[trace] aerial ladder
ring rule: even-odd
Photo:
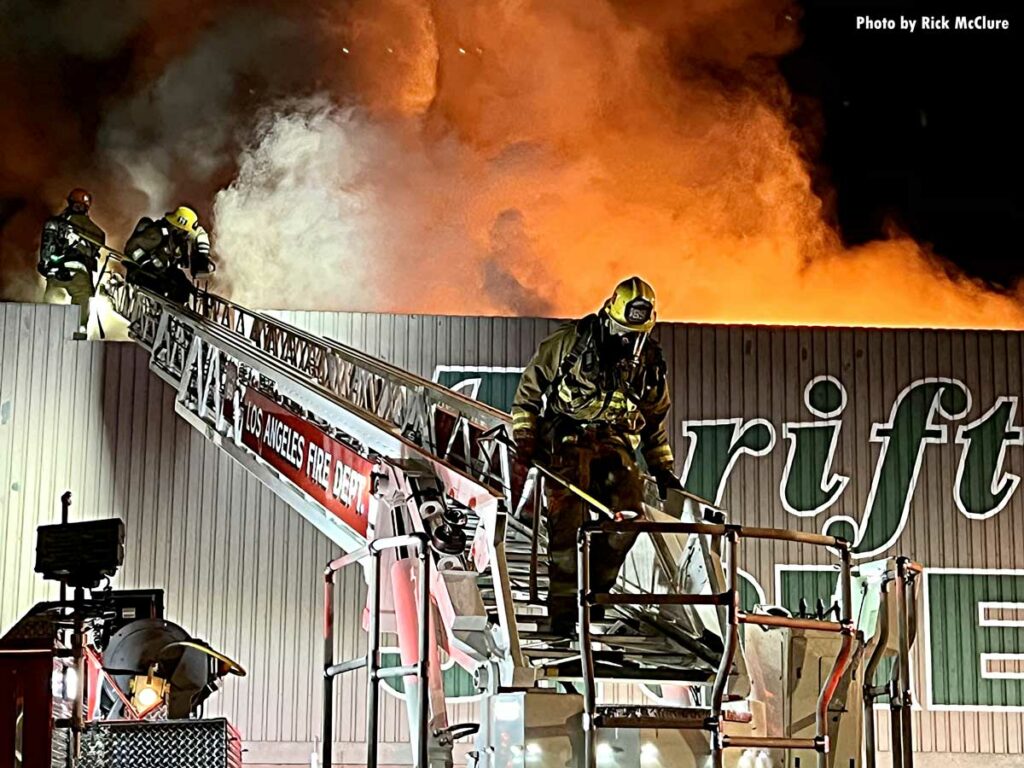
[[[183,306],[111,277],[107,290],[116,311],[129,321],[130,337],[148,352],[152,371],[176,390],[175,412],[270,488],[344,551],[325,567],[323,750],[321,766],[331,765],[335,679],[357,669],[367,670],[367,766],[377,766],[378,694],[382,681],[401,677],[405,687],[414,763],[419,768],[448,768],[457,739],[472,737],[471,768],[506,766],[769,766],[874,766],[874,703],[889,703],[897,766],[911,767],[909,652],[914,640],[918,565],[902,558],[854,568],[848,542],[830,536],[731,524],[720,509],[686,493],[672,492],[663,506],[652,493],[643,510],[610,510],[582,493],[593,513],[579,534],[579,636],[567,639],[551,633],[543,606],[547,585],[542,486],[566,481],[540,466],[518,480],[508,414],[330,339],[322,338],[208,292],[197,292]],[[744,541],[783,540],[828,550],[836,560],[835,617],[793,617],[783,610],[740,610],[738,576]],[[367,654],[353,659],[335,659],[334,581],[340,569],[361,565],[369,594],[363,620],[368,635]],[[588,580],[591,537],[613,530],[642,532],[611,593],[594,593]],[[472,673],[479,696],[479,722],[451,725],[446,714],[441,668],[442,655]],[[661,695],[622,702],[605,701],[601,682],[642,683]],[[381,633],[397,635],[402,665],[382,667]],[[887,685],[862,680],[865,658],[872,673],[887,659],[893,661]],[[797,646],[813,656],[813,664],[798,659]],[[591,614],[595,604],[607,608],[599,621]]]

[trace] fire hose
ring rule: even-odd
[[[583,501],[597,514],[611,520],[619,522],[635,519],[641,515],[640,511],[626,510],[615,511],[581,488],[547,467],[536,461],[532,461],[527,465],[529,469],[535,469],[542,475],[558,484]],[[506,435],[502,441],[514,455],[518,457],[518,452],[514,443]]]
[[[539,463],[533,462],[531,466],[546,477],[552,480],[584,501],[599,515],[618,522],[633,520],[640,516],[640,512],[632,510],[626,510],[614,511],[581,488]]]

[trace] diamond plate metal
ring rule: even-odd
[[[117,721],[95,722],[88,725],[83,734],[81,768],[241,768],[241,739],[226,719],[207,719],[157,722],[137,721]]]

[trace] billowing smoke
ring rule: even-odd
[[[438,311],[487,310],[518,314],[542,314],[554,308],[518,277],[538,269],[522,213],[512,207],[472,222],[465,217],[476,196],[487,194],[486,162],[452,140],[428,140],[419,121],[396,116],[373,119],[363,109],[340,109],[321,97],[282,105],[281,111],[264,116],[252,145],[243,153],[237,178],[216,196],[214,209],[218,252],[222,258],[222,287],[252,306],[291,306],[369,310],[394,307]],[[478,241],[478,225],[487,227]]]
[[[323,50],[315,35],[317,25],[315,9],[283,2],[249,3],[182,0],[172,6],[155,0],[101,0],[84,5],[70,0],[42,3],[31,0],[2,0],[4,23],[0,28],[0,80],[2,87],[0,138],[5,150],[0,156],[0,298],[39,299],[43,286],[33,270],[39,230],[45,216],[60,208],[69,188],[82,185],[94,193],[94,218],[108,231],[108,241],[120,246],[140,215],[159,215],[180,202],[188,202],[208,217],[214,193],[233,179],[242,140],[254,115],[268,103],[292,94],[311,93],[333,80],[317,75],[323,68]]]
[[[221,259],[218,289],[252,306],[488,314],[575,314],[593,309],[619,277],[641,273],[658,287],[663,318],[765,322],[1024,327],[1024,314],[1016,298],[986,291],[901,234],[851,251],[829,226],[790,120],[789,95],[774,62],[798,43],[797,22],[782,0],[710,0],[698,4],[627,0],[357,0],[347,3],[264,3],[247,11],[227,3],[207,4],[202,27],[137,54],[128,86],[105,100],[94,140],[98,157],[87,169],[134,205],[131,217],[186,197],[213,219],[215,248]]]
[[[104,116],[98,138],[100,156],[114,164],[130,187],[145,193],[150,209],[159,210],[173,206],[181,189],[201,189],[233,162],[234,142],[246,99],[243,80],[259,72],[263,88],[275,80],[298,80],[297,57],[287,51],[301,36],[301,31],[289,19],[266,17],[257,10],[239,10],[200,33],[187,51],[167,65],[155,80],[125,100],[114,105]]]
[[[299,104],[284,104],[284,111],[266,117],[253,146],[243,155],[236,180],[217,195],[214,211],[217,228],[217,248],[225,281],[256,306],[271,306],[298,295],[306,297],[302,303],[314,306],[351,306],[366,310],[386,303],[387,290],[379,290],[372,280],[381,272],[373,260],[377,246],[380,208],[368,183],[368,159],[388,152],[375,146],[383,138],[357,120],[351,110],[338,110],[322,97]]]

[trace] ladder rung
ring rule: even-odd
[[[799,629],[815,630],[829,632],[842,633],[852,631],[847,625],[837,622],[814,619],[800,618],[767,614],[740,613],[739,617],[740,623],[752,624],[764,627],[768,626]]]
[[[528,577],[534,570],[532,566],[529,562],[521,563],[512,562],[508,564],[508,572],[510,576],[516,574],[523,574]],[[544,562],[537,562],[536,574],[548,574],[548,565]]]
[[[700,708],[643,706],[637,707],[612,706],[598,708],[595,719],[595,725],[599,728],[620,728],[633,729],[654,728],[677,729],[703,729],[711,713],[710,709]]]
[[[594,724],[600,728],[634,728],[704,729],[708,724],[711,714],[711,708],[688,707],[641,706],[637,707],[612,705],[598,708]],[[742,723],[749,723],[753,720],[751,713],[732,710],[722,710],[721,716],[723,721]],[[749,737],[749,741],[769,742],[774,739]],[[772,744],[759,744],[749,744],[749,746],[775,746]],[[813,743],[814,740],[789,739],[788,741],[809,741]],[[773,741],[786,741],[786,739],[779,739]]]
[[[706,683],[714,677],[714,671],[675,666],[669,667],[622,667],[598,663],[595,667],[595,679],[606,680],[627,681],[693,683]],[[536,668],[540,676],[550,679],[560,679],[575,680],[582,679],[582,671],[578,660],[563,664],[541,665]]]
[[[518,551],[514,550],[512,551],[506,551],[506,560],[509,564],[516,563],[523,564],[521,563],[529,564],[532,560],[532,553],[528,550],[524,550]],[[544,561],[544,557],[538,554],[538,564]]]
[[[649,594],[627,593],[594,593],[591,597],[594,603],[604,605],[718,605],[727,604],[731,597],[730,593],[723,593],[707,595],[683,594]]]
[[[727,748],[740,748],[793,749],[802,749],[820,751],[824,751],[824,743],[812,738],[808,739],[780,737],[734,736],[723,734],[722,738],[723,746]]]

